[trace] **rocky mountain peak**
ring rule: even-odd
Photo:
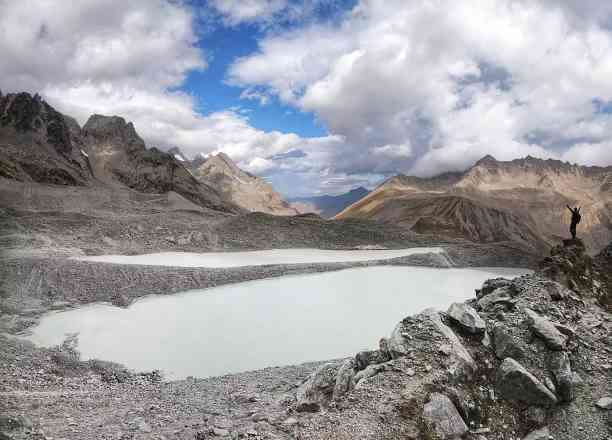
[[[26,92],[10,94],[0,97],[0,126],[5,127],[9,126],[14,128],[17,132],[36,132],[45,137],[48,142],[56,148],[59,152],[67,153],[72,149],[69,133],[69,129],[62,114],[58,112],[46,102],[37,94],[33,96]]]
[[[108,116],[93,114],[82,128],[86,135],[94,137],[98,140],[102,140],[118,142],[126,145],[126,147],[134,149],[145,149],[145,144],[136,131],[132,122],[126,122],[124,118],[117,116]]]
[[[482,167],[494,166],[498,165],[499,162],[491,155],[487,155],[482,158],[476,162],[474,166],[477,167],[481,166]]]
[[[173,147],[168,150],[167,149],[167,153],[172,155],[175,159],[181,162],[187,162],[188,160],[186,156],[183,153],[178,147]]]
[[[23,92],[0,95],[0,139],[3,143],[4,157],[0,158],[0,175],[13,179],[24,180],[63,185],[85,185],[91,178],[91,170],[86,157],[83,153],[78,123],[58,112],[38,95]]]
[[[210,156],[197,167],[205,173],[209,172],[222,173],[233,177],[244,176],[246,173],[237,166],[227,154],[221,152]]]

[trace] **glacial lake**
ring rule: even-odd
[[[142,298],[125,309],[106,304],[95,304],[72,310],[46,314],[28,338],[39,345],[50,346],[59,344],[70,334],[78,333],[78,347],[83,359],[96,358],[118,362],[138,371],[162,370],[168,379],[180,379],[188,376],[207,377],[257,369],[351,356],[360,350],[377,348],[379,339],[388,336],[398,321],[429,307],[445,310],[453,302],[469,299],[487,278],[502,277],[512,278],[530,272],[524,269],[491,268],[445,269],[397,266],[376,266],[247,282],[169,295],[153,295]]]
[[[108,255],[79,257],[75,258],[82,261],[102,262],[124,264],[187,267],[227,268],[232,267],[280,264],[297,264],[349,262],[391,259],[415,254],[432,253],[440,253],[443,249],[436,247],[421,247],[417,248],[386,250],[343,250],[301,249],[278,249],[258,251],[218,252],[197,253],[181,252],[168,252],[137,255]]]

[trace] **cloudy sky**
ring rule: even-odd
[[[213,0],[78,0],[0,0],[0,88],[3,92],[22,91],[38,92],[62,112],[74,115],[82,125],[91,113],[118,114],[132,121],[148,145],[166,149],[177,145],[187,156],[225,151],[245,169],[265,177],[284,195],[342,192],[358,185],[372,186],[385,177],[401,172],[425,176],[449,170],[462,170],[487,153],[504,160],[522,156],[552,157],[589,165],[612,165],[612,2],[595,0]]]

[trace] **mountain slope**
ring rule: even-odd
[[[542,160],[529,157],[506,162],[498,161],[488,155],[463,173],[449,173],[431,178],[419,178],[399,175],[388,180],[364,198],[345,209],[336,218],[360,218],[401,224],[419,232],[466,238],[478,242],[514,241],[541,251],[568,235],[569,215],[565,205],[582,206],[583,218],[578,229],[590,250],[597,251],[612,238],[612,192],[610,188],[612,168],[585,167],[552,160]]]
[[[87,156],[83,151],[81,141],[74,129],[75,121],[60,114],[37,95],[33,96],[27,93],[0,95],[0,176],[11,179],[51,184],[84,186],[89,184],[93,177]]]
[[[367,195],[369,191],[361,186],[353,189],[346,193],[334,196],[329,195],[306,197],[300,197],[289,199],[291,203],[303,212],[314,212],[325,218],[329,218],[333,217],[344,209]]]
[[[132,123],[127,123],[122,117],[112,116],[92,115],[82,129],[85,142],[85,147],[96,177],[110,184],[118,181],[127,186],[138,191],[148,193],[165,193],[173,191],[198,205],[221,211],[238,212],[238,208],[224,200],[217,190],[199,181],[172,155],[153,148],[147,149],[143,140],[138,136]]]
[[[256,211],[279,215],[297,215],[299,211],[283,200],[279,194],[263,179],[241,170],[225,153],[221,153],[207,158],[198,157],[187,165],[197,180],[218,190],[224,198],[249,211]],[[173,150],[173,154],[177,157],[185,157],[177,150]]]

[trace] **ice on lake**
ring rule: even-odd
[[[290,364],[350,356],[363,349],[377,349],[379,337],[388,336],[398,320],[431,307],[445,310],[452,302],[470,298],[486,279],[502,276],[510,278],[527,273],[527,270],[496,268],[444,269],[413,267],[379,266],[253,281],[165,296],[154,295],[142,298],[126,309],[104,304],[96,304],[72,310],[47,314],[33,330],[31,340],[45,347],[60,344],[68,334],[78,333],[79,349],[84,359],[96,358],[118,362],[138,371],[163,370],[168,378],[204,377]]]
[[[78,257],[77,260],[123,264],[186,267],[198,267],[221,268],[278,264],[300,264],[367,261],[374,260],[384,260],[424,253],[440,253],[443,249],[436,247],[420,247],[418,248],[387,250],[337,250],[307,249],[280,249],[257,251],[220,252],[195,253],[183,252],[168,252],[137,255],[109,255]]]

